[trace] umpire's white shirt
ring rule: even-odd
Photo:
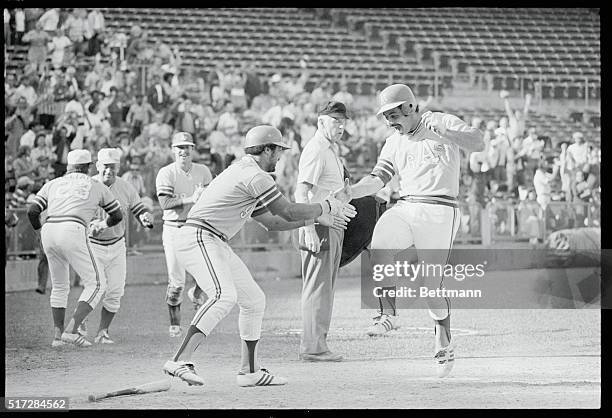
[[[329,140],[325,138],[317,131],[312,139],[305,146],[300,157],[299,162],[297,183],[308,183],[314,185],[308,196],[311,203],[316,203],[321,202],[328,196],[329,192],[337,190],[343,186],[344,182],[344,171],[342,163],[338,156],[338,148],[337,144],[332,144]]]

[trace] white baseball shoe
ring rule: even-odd
[[[378,336],[383,335],[392,330],[397,329],[400,327],[397,325],[398,317],[399,316],[395,315],[382,314],[373,318],[374,322],[366,331],[367,335],[372,336]]]
[[[105,330],[101,330],[103,331],[100,331],[96,337],[95,336],[94,342],[98,344],[113,344],[115,343],[110,337],[107,331]]]
[[[163,371],[167,374],[171,376],[177,377],[189,384],[190,386],[193,385],[199,386],[204,384],[204,380],[196,373],[195,369],[194,364],[190,362],[180,361],[176,361],[168,360],[163,367]]]
[[[187,295],[190,300],[193,304],[194,310],[197,310],[196,311],[205,303],[204,294],[202,293],[199,298],[195,298],[194,292],[195,292],[196,287],[194,286],[188,290]]]
[[[434,357],[436,364],[437,373],[438,377],[443,378],[449,375],[454,365],[455,360],[454,355],[455,344],[452,341],[447,347],[442,348],[437,351]]]
[[[61,339],[63,342],[72,344],[78,347],[88,347],[92,345],[92,343],[90,342],[81,335],[78,333],[70,333],[64,332],[61,337]]]
[[[60,339],[54,338],[54,339],[51,344],[51,347],[56,348],[61,347],[65,345],[66,345],[66,343]]]
[[[237,381],[238,385],[242,387],[263,386],[269,386],[284,385],[288,383],[287,379],[279,376],[272,375],[267,369],[262,368],[258,371],[253,373],[246,373],[240,372],[237,376]]]
[[[175,337],[181,337],[182,335],[182,331],[180,326],[176,325],[173,325],[169,326],[169,336],[174,338]]]

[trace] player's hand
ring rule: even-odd
[[[355,216],[357,212],[354,207],[348,203],[344,203],[341,201],[330,195],[325,201],[329,204],[330,210],[328,213],[330,213],[333,215],[345,215],[351,218]]]
[[[306,248],[310,251],[317,254],[320,250],[321,245],[321,241],[318,236],[315,229],[311,226],[312,227],[301,228],[302,231],[300,232],[304,234],[304,241]]]
[[[351,188],[349,179],[345,179],[344,186],[340,189],[335,192],[334,192],[333,196],[337,199],[344,203],[349,203],[352,199],[352,188]]]
[[[139,218],[142,224],[147,228],[153,228],[153,218],[147,211],[139,216]]]
[[[96,219],[91,222],[90,221],[89,228],[92,236],[96,236],[100,234],[103,230],[107,228],[108,226],[105,220]]]
[[[443,123],[442,118],[434,117],[433,112],[423,117],[422,121],[424,126],[428,129],[440,135],[444,135],[446,132],[446,127]]]
[[[338,216],[334,216],[330,214],[325,215],[321,215],[317,220],[318,223],[324,226],[339,230],[347,230],[348,221],[343,217]]]

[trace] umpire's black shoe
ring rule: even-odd
[[[46,291],[45,289],[37,288],[36,287],[35,291],[40,294],[43,295],[47,292]]]
[[[313,354],[307,354],[305,353],[300,355],[300,359],[304,361],[311,362],[338,362],[343,360],[343,357],[341,355],[328,351],[323,353]]]

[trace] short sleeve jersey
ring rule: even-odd
[[[135,188],[126,181],[120,178],[116,178],[115,182],[109,187],[110,190],[119,203],[123,216],[123,220],[116,225],[105,229],[95,237],[90,236],[90,240],[95,243],[109,244],[123,237],[125,233],[126,225],[126,220],[130,212],[137,216],[147,211]],[[109,216],[103,210],[99,209],[96,214],[96,218],[101,219],[105,219]],[[98,175],[93,178],[102,183],[101,175]]]
[[[209,185],[205,191],[189,212],[187,220],[204,221],[227,239],[231,239],[243,226],[247,219],[251,216],[256,216],[267,211],[267,206],[283,196],[271,175],[262,170],[258,164],[250,155],[246,155],[240,160],[231,165],[217,176]]]
[[[42,211],[47,210],[47,221],[73,220],[88,225],[95,216],[99,207],[109,212],[119,209],[120,205],[107,186],[83,173],[70,173],[52,180],[43,186],[34,199],[34,203],[38,205]]]
[[[212,181],[212,175],[208,167],[202,164],[192,163],[191,169],[188,173],[184,172],[175,162],[161,168],[156,177],[156,191],[158,197],[163,196],[183,198],[191,196],[195,192],[196,185],[206,186]],[[189,211],[193,205],[189,204],[163,211],[163,220],[170,221],[184,221]]]
[[[413,134],[402,135],[397,132],[387,138],[371,175],[379,177],[386,185],[396,173],[399,178],[400,188],[399,192],[402,197],[409,195],[425,195],[429,196],[440,195],[457,197],[459,190],[460,160],[460,150],[458,145],[440,142],[440,134],[426,128],[423,122],[423,117],[431,115],[435,118],[440,118],[447,130],[462,132],[472,132],[474,128],[470,127],[457,117],[446,113],[428,111],[424,113]]]

